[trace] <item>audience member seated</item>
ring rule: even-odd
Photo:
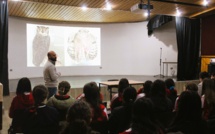
[[[131,128],[120,134],[164,134],[164,130],[163,129],[155,117],[154,112],[153,113],[154,109],[153,103],[149,98],[143,97],[138,99],[134,102],[132,116],[132,121]]]
[[[126,87],[123,93],[123,105],[115,108],[112,111],[111,115],[109,119],[109,128],[110,134],[118,134],[119,132],[123,132],[129,128],[130,128],[132,112],[132,108],[133,104],[136,99],[137,93],[135,88],[131,87]]]
[[[181,132],[184,134],[208,134],[207,126],[205,121],[203,120],[202,115],[201,104],[201,100],[197,92],[191,91],[185,91],[181,93],[178,103],[178,109],[176,113],[176,117],[173,120],[170,126],[167,130],[167,132]]]
[[[34,102],[34,100],[32,94],[31,82],[30,81],[28,78],[24,77],[19,80],[18,83],[16,90],[16,95],[13,99],[9,110],[9,117],[12,118],[12,123],[9,131],[12,133],[21,133],[23,132],[22,128],[23,120],[23,114],[26,108],[33,106]]]
[[[71,106],[75,99],[71,96],[69,95],[70,91],[69,93],[71,87],[70,86],[69,82],[65,81],[63,81],[59,83],[58,88],[58,93],[53,96],[52,97],[48,99],[47,105],[50,106],[55,107],[58,111],[60,115],[60,119],[61,121],[66,119],[66,112],[67,112],[69,107]]]
[[[165,127],[169,125],[169,122],[172,118],[173,114],[172,109],[173,111],[173,105],[171,101],[166,95],[166,89],[165,82],[161,80],[155,80],[152,85],[150,92],[149,97],[152,101],[154,103],[155,109],[154,107],[155,116],[164,128]]]
[[[117,107],[120,106],[122,106],[122,95],[125,88],[129,87],[129,83],[128,79],[124,78],[120,79],[118,87],[118,92],[116,95],[115,93],[111,100],[110,106],[111,110],[112,110]]]
[[[62,132],[59,133],[62,134],[99,134],[98,132],[92,131],[92,129],[90,127],[90,123],[92,119],[92,116],[90,107],[87,102],[80,100],[78,100],[72,104],[68,111],[66,121],[67,119],[67,123],[65,127]]]
[[[174,83],[173,79],[170,78],[165,80],[166,88],[167,96],[172,102],[172,104],[175,104],[175,101],[177,97],[177,90],[175,88],[175,81]]]
[[[108,132],[108,128],[107,124],[108,118],[106,107],[102,104],[100,96],[99,88],[98,87],[95,83],[96,82],[92,82],[85,84],[85,85],[83,89],[85,95],[84,100],[89,103],[90,106],[92,111],[92,121],[90,125],[92,129],[99,132],[103,134],[106,134]]]
[[[204,79],[206,78],[210,78],[209,73],[205,72],[200,72],[199,75],[199,79],[200,83],[198,85],[198,92],[199,96],[202,96],[203,95],[202,90],[202,84]]]
[[[84,90],[83,93],[79,94],[76,98],[78,100],[80,100],[84,98],[85,97]],[[100,93],[100,98],[102,102],[104,99],[103,95]],[[91,82],[94,83],[96,85],[97,85],[96,82]],[[99,92],[100,92],[100,91],[99,90]]]
[[[198,88],[196,84],[192,82],[188,82],[190,83],[187,83],[185,87],[185,91],[192,91],[197,92],[198,90]],[[174,112],[177,111],[178,107],[178,103],[179,95],[176,99],[174,107],[174,111],[173,109]]]
[[[142,93],[140,93],[137,95],[137,99],[143,97],[149,97],[149,93],[152,85],[152,81],[148,80],[144,83],[144,85],[142,91]]]
[[[25,112],[24,123],[24,134],[58,134],[59,130],[58,128],[59,120],[59,114],[57,110],[53,107],[52,107],[45,105],[45,101],[47,100],[48,94],[48,89],[43,85],[38,85],[36,86],[35,86],[32,93],[33,93],[34,100],[35,102],[34,106],[30,108]]]
[[[202,98],[203,110],[203,117],[206,121],[207,119],[209,129],[211,134],[214,134],[215,132],[215,79],[207,79],[207,78],[203,80],[202,91],[203,89],[203,94],[201,100]]]

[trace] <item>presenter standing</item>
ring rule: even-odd
[[[45,84],[45,85],[48,89],[49,93],[48,98],[49,98],[54,95],[57,91],[58,79],[60,75],[61,77],[61,73],[56,71],[55,62],[56,64],[57,57],[56,53],[53,51],[49,51],[47,55],[48,56],[48,60],[45,65],[44,68],[43,73]]]

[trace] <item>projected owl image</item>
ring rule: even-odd
[[[97,45],[96,43],[96,39],[94,35],[89,32],[89,31],[85,29],[81,29],[73,36],[75,37],[69,37],[68,39],[68,43],[69,45],[67,51],[72,60],[74,60],[77,64],[79,63],[83,63],[88,61],[93,60],[96,58],[98,51]]]
[[[37,26],[36,33],[36,34],[33,40],[32,52],[33,56],[33,64],[36,66],[40,66],[40,65],[47,56],[47,53],[49,49],[50,44],[49,27],[41,26]]]

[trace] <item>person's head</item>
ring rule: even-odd
[[[69,134],[87,134],[89,130],[89,125],[91,121],[91,110],[89,104],[81,100],[77,100],[79,101],[74,102],[69,109],[67,113],[67,117],[66,119],[69,125],[68,126],[69,130]]]
[[[150,98],[143,97],[136,100],[133,105],[132,118],[132,122],[131,129],[132,127],[132,132],[143,133],[148,133],[152,134],[153,133],[157,133],[159,130],[160,129],[156,119],[155,120],[154,111],[154,105]]]
[[[128,79],[124,78],[121,78],[118,85],[119,85],[118,88],[119,95],[120,94],[122,94],[125,88],[129,87],[129,83]]]
[[[200,119],[201,117],[202,112],[201,107],[201,99],[197,92],[191,91],[185,91],[183,92],[182,92],[179,98],[178,103],[178,111],[177,115],[179,119],[191,120]]]
[[[54,61],[52,62],[56,62],[57,58],[57,56],[55,52],[53,51],[49,51],[47,54],[49,60]]]
[[[69,92],[71,87],[69,83],[70,82],[64,81],[63,81],[59,83],[58,87],[58,91],[59,95],[65,95]]]
[[[123,93],[123,102],[126,104],[131,104],[135,101],[137,96],[137,92],[135,88],[133,87],[129,87],[125,88],[125,89]]]
[[[165,97],[166,97],[166,89],[165,82],[161,80],[155,80],[152,85],[150,92],[150,96]]]
[[[143,91],[141,92],[145,93],[145,96],[148,96],[152,85],[152,81],[149,80],[145,81],[145,82],[143,86]]]
[[[186,90],[193,91],[197,92],[198,90],[197,84],[193,83],[194,82],[190,82],[186,84],[185,89]]]
[[[206,78],[203,80],[202,89],[202,95],[205,94],[206,91],[209,92],[213,90],[214,88],[214,80],[212,79]]]
[[[100,94],[99,89],[96,83],[94,82],[90,82],[86,84],[85,83],[83,90],[83,91],[85,95],[85,99],[88,101],[96,100],[100,100]]]
[[[21,78],[18,82],[18,84],[16,90],[16,94],[22,94],[26,92],[31,92],[32,88],[31,89],[31,84],[30,80],[26,77]]]
[[[205,95],[205,100],[208,105],[215,105],[215,80],[213,79],[204,79],[203,82],[202,90]]]
[[[47,99],[48,95],[48,89],[43,85],[38,85],[33,88],[33,92],[32,93],[34,98],[35,104],[35,105],[39,105],[43,104],[46,99]]]
[[[169,78],[165,80],[166,88],[172,90],[173,90],[175,86],[175,81],[174,83],[173,79]]]
[[[201,82],[206,78],[210,78],[209,73],[204,71],[205,72],[200,72],[199,75],[199,79]]]

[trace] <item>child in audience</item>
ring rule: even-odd
[[[118,87],[118,93],[113,96],[111,100],[110,106],[111,110],[112,110],[117,107],[122,105],[122,95],[125,88],[129,87],[129,83],[128,79],[124,78],[123,78],[121,79],[120,79]]]
[[[198,90],[198,88],[196,84],[192,82],[188,82],[190,83],[187,83],[185,87],[185,91],[192,91],[197,92]],[[177,111],[178,107],[178,101],[179,97],[177,97],[175,103],[173,112]]]
[[[205,121],[204,121],[202,117],[201,100],[197,92],[191,91],[187,90],[189,91],[186,91],[182,92],[178,101],[178,109],[176,112],[176,116],[170,126],[167,130],[167,132],[181,132],[185,134],[208,134],[207,126]]]
[[[211,118],[215,118],[215,80],[213,79],[204,79],[203,82],[202,88],[203,94],[201,98],[202,98],[203,110],[203,116],[205,120],[207,120]]]
[[[72,104],[68,111],[67,116],[67,123],[64,129],[60,134],[99,134],[98,132],[92,131],[91,127],[90,129],[90,125],[92,118],[92,116],[90,107],[87,102],[80,100],[78,100]]]
[[[110,134],[118,134],[119,132],[123,132],[129,128],[130,128],[131,121],[132,109],[133,104],[136,99],[137,93],[135,88],[131,87],[126,87],[123,93],[123,105],[115,108],[115,109],[112,110],[111,115],[109,119],[109,126]]]
[[[48,95],[48,89],[43,85],[38,85],[34,87],[33,91],[33,95],[35,102],[34,107],[29,108],[25,113],[24,124],[24,134],[58,134],[59,130],[58,128],[59,122],[59,114],[57,110],[53,107],[47,106],[45,103],[47,99]]]
[[[202,91],[202,87],[203,81],[205,78],[209,78],[210,77],[208,72],[207,72],[203,71],[205,72],[200,72],[199,75],[199,79],[200,83],[198,85],[198,92],[199,96],[202,96],[203,95]]]
[[[9,117],[14,119],[12,119],[11,130],[12,128],[14,133],[17,132],[17,133],[20,132],[21,134],[22,130],[23,118],[23,114],[26,108],[33,106],[34,102],[34,100],[32,94],[31,82],[30,81],[27,77],[22,77],[18,82],[18,84],[16,90],[16,95],[13,99],[9,110]]]
[[[152,85],[152,81],[148,80],[144,83],[144,85],[142,91],[142,93],[140,93],[137,95],[137,99],[143,97],[149,97],[149,93]]]
[[[165,80],[166,88],[167,96],[172,102],[172,104],[175,104],[175,101],[177,97],[177,90],[175,88],[175,81],[174,83],[173,79],[170,78]]]
[[[155,117],[154,112],[154,107],[153,103],[149,98],[143,97],[138,99],[134,102],[132,116],[132,119],[131,128],[120,134],[164,134],[163,128],[161,126]]]
[[[85,85],[83,89],[85,95],[84,100],[89,103],[90,106],[92,111],[92,121],[90,125],[93,130],[100,132],[103,134],[105,134],[109,131],[107,130],[108,128],[107,123],[108,119],[107,112],[106,108],[102,103],[100,96],[99,88],[98,87],[95,83],[96,82],[92,82],[85,84]]]
[[[173,115],[172,111],[173,109],[173,105],[171,101],[167,96],[166,93],[166,89],[165,82],[161,80],[155,80],[152,85],[150,92],[149,97],[152,101],[153,102],[155,107],[154,109],[155,115],[156,117],[163,127],[165,127],[169,125],[169,121],[171,120]]]
[[[69,83],[70,82],[64,81],[63,81],[59,83],[58,88],[58,93],[53,96],[50,98],[49,99],[47,103],[48,106],[52,106],[56,108],[59,111],[60,115],[60,120],[65,120],[66,118],[66,113],[68,109],[72,104],[75,100],[69,93],[71,87]]]

